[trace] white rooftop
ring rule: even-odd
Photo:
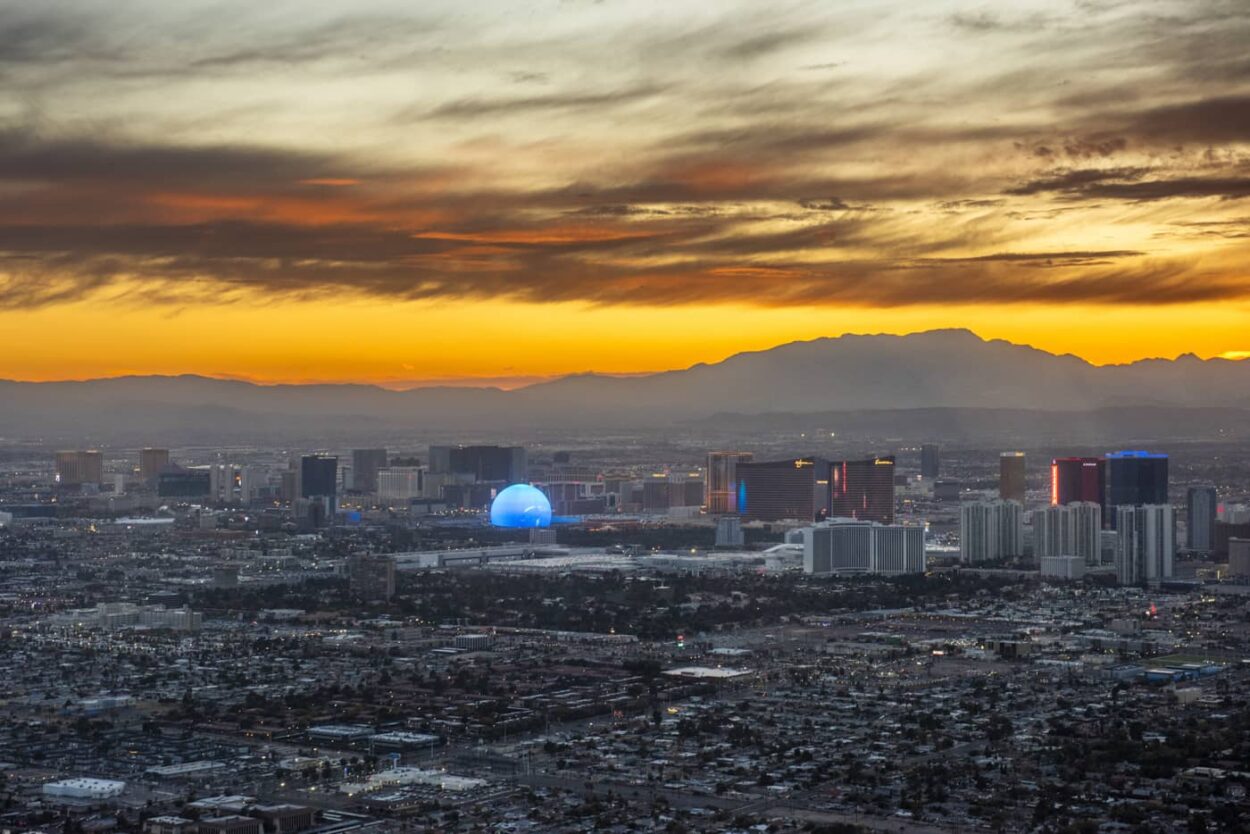
[[[718,679],[722,680],[743,677],[751,674],[751,670],[737,668],[690,666],[688,667],[681,667],[663,671],[663,675],[684,678]]]

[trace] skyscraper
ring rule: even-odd
[[[1016,557],[1023,555],[1023,508],[1017,501],[993,501],[964,503],[960,509],[960,556],[963,563],[973,564]]]
[[[672,496],[668,476],[664,473],[653,473],[643,483],[643,512],[660,513],[667,512],[671,505]]]
[[[1250,522],[1231,522],[1217,519],[1213,535],[1212,554],[1216,559],[1227,558],[1230,553],[1231,542],[1236,539],[1250,538]]]
[[[1024,452],[1003,452],[1000,456],[999,494],[1000,500],[1012,500],[1024,503],[1026,498],[1026,457]]]
[[[1053,458],[1051,466],[1051,504],[1058,506],[1080,501],[1096,503],[1100,506],[1104,519],[1108,508],[1105,501],[1106,461],[1102,458],[1078,457]]]
[[[170,464],[170,453],[167,448],[141,448],[139,455],[139,475],[141,480],[146,483],[154,483],[161,470]]]
[[[1215,486],[1197,486],[1187,489],[1186,511],[1187,541],[1188,550],[1195,552],[1208,553],[1214,550],[1214,534],[1218,508],[1218,495]]]
[[[323,497],[332,498],[336,496],[337,489],[337,458],[333,457],[314,455],[306,455],[301,458],[300,465],[300,498]]]
[[[404,502],[424,495],[425,487],[425,467],[386,467],[378,470],[375,479],[375,491],[379,500]]]
[[[874,527],[874,548],[872,562],[873,573],[882,574],[923,573],[926,568],[925,541],[925,528],[918,525],[903,525],[891,524]]]
[[[1076,502],[1061,506],[1054,506],[1036,510],[1031,514],[1034,556],[1039,560],[1050,557],[1073,556],[1080,557],[1086,566],[1096,566],[1101,564],[1101,508],[1094,502]]]
[[[1250,539],[1240,538],[1232,538],[1229,542],[1228,575],[1240,577],[1250,577]]]
[[[209,497],[211,490],[211,475],[207,469],[188,469],[173,464],[163,468],[157,477],[157,494],[161,497],[193,499]]]
[[[858,522],[842,519],[832,522],[804,530],[804,571],[809,574],[818,575],[837,573],[870,573],[872,565],[873,537],[874,522]]]
[[[210,479],[210,498],[214,501],[222,503],[229,503],[233,500],[235,487],[237,482],[235,469],[232,464],[211,464],[208,468]]]
[[[1168,455],[1143,451],[1123,451],[1107,454],[1106,489],[1105,508],[1110,508],[1110,520],[1116,520],[1115,509],[1122,506],[1160,505],[1168,503]]]
[[[751,452],[719,451],[708,454],[707,461],[706,486],[704,500],[706,511],[710,514],[722,514],[738,512],[736,484],[738,463],[750,463],[754,459]]]
[[[103,483],[103,457],[101,452],[93,450],[76,450],[56,452],[55,465],[57,483],[63,486],[81,486],[85,484],[99,485]]]
[[[848,521],[844,519],[830,521],[802,531],[804,548],[804,572],[816,575],[850,573],[892,574],[921,573],[925,570],[924,528],[920,526],[886,525],[865,521]]]
[[[1120,506],[1116,509],[1117,523],[1116,571],[1118,582],[1123,585],[1144,585],[1155,586],[1172,577],[1175,548],[1174,513],[1171,505]]]
[[[668,488],[669,492],[668,507],[673,508],[679,507],[692,508],[702,507],[707,485],[698,471],[689,472],[675,471],[668,474]]]
[[[377,479],[378,471],[388,465],[387,449],[381,448],[373,449],[353,449],[352,454],[352,481],[353,489],[358,492],[369,493],[374,493],[378,489]]]
[[[937,479],[940,474],[940,447],[935,444],[923,444],[921,448],[921,476],[926,479],[933,480]]]
[[[525,448],[512,446],[431,446],[429,450],[429,474],[446,474],[469,475],[478,481],[512,483],[521,482],[526,479],[528,465]]]
[[[266,467],[258,465],[245,465],[239,469],[239,488],[241,501],[245,505],[256,499],[261,493],[269,490],[269,471]]]
[[[833,518],[850,518],[858,520],[876,521],[883,524],[893,524],[895,507],[894,486],[895,459],[891,456],[885,456],[853,461],[836,461],[829,464],[828,475],[828,488],[829,494],[828,517]]]
[[[771,521],[786,519],[813,520],[824,515],[828,498],[828,461],[816,458],[794,458],[780,461],[737,463],[737,476],[736,503],[739,514],[749,519]]]

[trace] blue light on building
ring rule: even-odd
[[[1110,511],[1109,525],[1115,527],[1115,508],[1126,506],[1138,506],[1164,504],[1169,503],[1169,459],[1167,455],[1143,450],[1124,450],[1107,454],[1106,489],[1106,505]]]
[[[547,496],[533,486],[526,484],[514,484],[498,493],[491,506],[490,515],[491,522],[494,526],[508,528],[533,528],[550,526],[552,518],[552,508]]]

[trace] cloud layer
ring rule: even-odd
[[[762,16],[757,4],[541,3],[519,18],[507,4],[377,3],[126,3],[95,19],[76,4],[52,2],[0,8],[0,309],[37,308],[117,292],[142,293],[150,303],[224,302],[262,296],[581,301],[599,305],[745,304],[766,307],[837,305],[890,308],[934,304],[1172,304],[1250,297],[1245,201],[1250,197],[1250,10],[1238,2],[1014,4],[1000,15],[972,3],[784,4]]]

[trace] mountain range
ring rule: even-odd
[[[1105,366],[1001,340],[984,340],[967,330],[937,330],[904,335],[851,335],[791,343],[765,350],[740,353],[719,362],[641,376],[574,375],[517,389],[430,387],[399,391],[363,384],[266,385],[198,376],[134,376],[78,381],[46,382],[0,381],[0,439],[29,440],[81,437],[99,440],[150,437],[258,437],[284,433],[500,430],[515,436],[545,430],[658,428],[721,421],[750,423],[817,413],[861,413],[940,409],[969,411],[986,410],[1142,414],[1147,410],[1219,409],[1221,425],[1250,407],[1250,360],[1202,359],[1192,355]]]

